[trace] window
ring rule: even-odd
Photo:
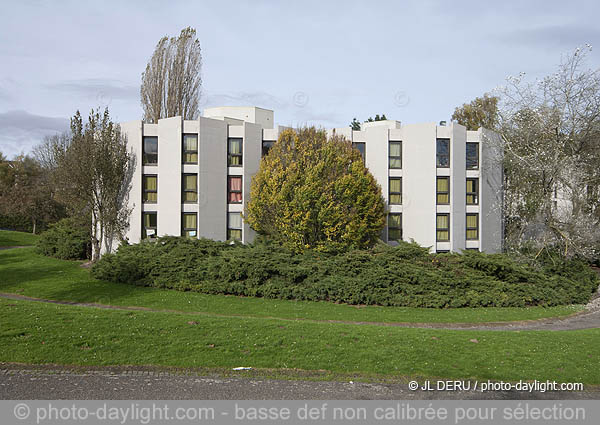
[[[449,235],[450,237],[449,226],[449,214],[437,214],[436,219],[436,240],[439,242],[446,242],[450,240]]]
[[[157,203],[157,175],[143,175],[143,203]]]
[[[229,176],[228,179],[228,204],[238,204],[242,203],[242,176]]]
[[[233,213],[228,213],[227,234],[227,240],[237,240],[242,241],[242,218],[241,213],[237,212]]]
[[[157,237],[157,212],[144,212],[142,222],[142,239],[150,238],[152,239]]]
[[[353,148],[357,149],[360,153],[362,157],[363,161],[363,164],[365,164],[366,158],[366,146],[365,142],[353,142],[352,145]]]
[[[158,161],[158,137],[143,137],[143,165],[157,165]]]
[[[197,237],[197,213],[182,213],[182,236],[189,237]]]
[[[388,241],[402,240],[402,213],[389,213],[388,216]]]
[[[450,198],[450,189],[449,187],[450,183],[450,179],[447,175],[443,177],[437,177],[436,184],[437,200],[437,204],[449,204]]]
[[[402,169],[402,142],[396,141],[397,142],[391,141],[389,143],[389,169]]]
[[[197,174],[183,174],[182,179],[182,203],[192,203],[197,202],[198,198],[197,183]]]
[[[466,205],[478,205],[478,178],[466,178]]]
[[[389,205],[402,205],[402,178],[389,178]]]
[[[450,139],[437,139],[437,160],[436,164],[437,168],[449,168],[450,162]]]
[[[479,169],[479,143],[475,143],[468,142],[466,145],[466,169]]]
[[[242,138],[228,138],[228,166],[233,167],[242,167]]]
[[[194,134],[183,134],[182,159],[183,164],[198,164],[198,135]]]
[[[478,213],[467,213],[466,216],[466,240],[478,240]]]
[[[275,142],[276,141],[262,141],[262,152],[261,157],[265,157],[268,153],[270,149],[271,149]]]

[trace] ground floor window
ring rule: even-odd
[[[449,226],[449,214],[437,214],[436,221],[436,240],[440,242],[446,242],[450,240],[449,235],[450,235]]]
[[[393,241],[402,240],[402,213],[389,213],[388,216],[388,241]]]
[[[144,212],[142,219],[142,239],[150,238],[152,239],[157,237],[157,212]]]
[[[467,213],[466,216],[466,240],[478,240],[478,213]]]
[[[237,212],[228,212],[227,235],[227,240],[235,240],[242,241],[242,217],[241,213]]]
[[[197,213],[182,213],[182,236],[189,237],[197,237]]]

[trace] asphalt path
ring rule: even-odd
[[[389,383],[374,383],[346,381],[327,381],[283,380],[252,378],[224,378],[216,376],[203,376],[187,371],[174,373],[156,368],[131,368],[119,371],[103,368],[71,370],[67,368],[38,368],[30,366],[0,364],[0,399],[21,400],[41,399],[46,400],[234,400],[416,400],[439,399],[506,399],[510,400],[541,399],[600,399],[600,388],[590,388],[574,392],[560,391],[489,391],[483,392],[473,389],[474,382],[470,382],[471,390],[437,391],[410,391],[408,381]],[[438,383],[431,380],[430,385],[435,389]]]

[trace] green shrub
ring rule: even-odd
[[[0,229],[12,230],[31,233],[33,230],[33,225],[30,219],[24,216],[18,215],[4,215],[0,214]],[[42,231],[47,228],[47,223],[39,223],[36,227],[36,232]]]
[[[338,254],[331,254],[307,250],[297,255],[275,243],[262,242],[246,246],[205,240],[165,237],[156,241],[123,246],[114,254],[104,256],[91,270],[96,278],[118,282],[206,293],[357,304],[442,308],[500,306],[511,307],[562,305],[587,302],[598,285],[598,278],[585,263],[576,260],[548,265],[545,260],[534,263],[518,261],[504,254],[487,254],[468,251],[463,254],[430,254],[427,249],[412,243],[400,243],[396,248],[381,244],[369,250],[356,250]]]
[[[87,259],[90,248],[90,236],[88,231],[80,226],[74,219],[67,218],[49,226],[48,230],[42,233],[36,245],[38,252],[44,255],[66,260]]]

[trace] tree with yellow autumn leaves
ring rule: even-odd
[[[252,228],[259,233],[277,241],[296,252],[311,249],[324,252],[333,252],[365,248],[374,245],[385,225],[385,206],[380,187],[370,172],[365,168],[360,152],[353,148],[351,143],[342,137],[334,135],[329,138],[324,130],[311,127],[294,130],[285,130],[261,162],[259,171],[252,180],[251,197],[246,209],[245,218]]]

